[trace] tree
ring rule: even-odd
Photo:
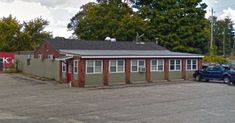
[[[27,49],[30,50],[35,50],[35,48],[39,47],[40,44],[45,41],[45,39],[51,38],[53,36],[48,32],[44,31],[45,27],[49,24],[49,22],[41,18],[37,18],[35,19],[34,19],[28,22],[24,22],[23,26],[24,26],[22,34],[24,39],[28,45]]]
[[[130,7],[125,3],[124,3],[120,0],[98,0],[98,3],[89,3],[81,7],[82,10],[75,15],[71,20],[71,21],[68,25],[68,29],[74,31],[74,33],[79,39],[92,40],[104,40],[106,36],[107,37],[110,37],[117,38],[117,40],[126,41],[131,41],[135,40],[137,32],[142,33],[146,32],[145,31],[147,26],[143,19],[138,15],[134,13]]]
[[[155,38],[159,38],[159,43],[169,49],[176,51],[196,53],[203,53],[207,52],[207,47],[208,41],[207,39],[209,30],[207,29],[208,25],[207,21],[204,17],[206,12],[205,9],[207,7],[206,4],[202,3],[201,4],[202,0],[137,0],[136,3],[140,11],[139,12],[144,19],[149,19],[152,27],[151,31]]]
[[[20,31],[22,26],[16,18],[14,18],[10,15],[9,17],[4,17],[0,19],[0,51],[12,51],[18,48],[20,43],[19,40],[20,35]]]
[[[214,42],[215,42],[214,44],[216,48],[217,54],[218,55],[225,55],[225,56],[230,54],[233,50],[234,42],[234,29],[232,20],[228,17],[223,20],[217,20],[216,16],[215,18],[214,16],[214,22],[215,20],[214,27],[214,31],[213,29],[214,37]]]
[[[0,51],[18,51],[33,50],[39,46],[45,39],[50,38],[52,37],[50,33],[45,31],[44,30],[48,23],[47,21],[42,19],[43,18],[37,18],[28,22],[23,22],[23,24],[21,24],[15,17],[14,19],[11,15],[8,17],[4,17],[0,19]]]

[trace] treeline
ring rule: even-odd
[[[11,16],[1,18],[0,21],[0,51],[28,51],[35,50],[44,40],[48,38],[52,38],[52,36],[50,32],[48,32],[44,31],[45,27],[49,24],[49,22],[41,18],[37,18],[30,21],[21,23],[15,18],[10,15]]]
[[[156,42],[172,51],[195,53],[208,54],[210,47],[210,42],[211,22],[213,22],[214,30],[213,47],[217,54],[222,55],[227,55],[234,51],[234,30],[233,23],[229,17],[223,20],[219,20],[215,17],[211,17],[207,20],[205,17],[207,5],[200,0],[135,0],[131,1],[131,6],[121,0],[97,0],[97,3],[89,3],[82,6],[80,11],[72,17],[70,22],[67,26],[69,30],[73,31],[73,35],[79,39],[88,40],[103,40],[107,37],[115,38],[119,41],[135,41]],[[12,51],[21,50],[34,50],[43,40],[41,39],[52,38],[51,32],[45,32],[44,28],[48,25],[47,21],[40,18],[35,19],[29,22],[25,22],[21,24],[14,18],[10,17],[0,19],[0,50]],[[63,39],[63,37],[57,37],[57,39]],[[134,5],[135,9],[132,8]]]

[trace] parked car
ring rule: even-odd
[[[204,66],[203,69],[195,71],[193,75],[193,76],[197,82],[198,81],[205,80],[205,81],[216,80],[223,80],[224,83],[230,84],[234,84],[235,80],[235,70],[226,65],[207,65],[209,66]]]

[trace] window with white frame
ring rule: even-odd
[[[187,70],[197,70],[197,60],[195,59],[191,59],[187,60]]]
[[[53,60],[54,58],[55,57],[51,54],[49,54],[48,57],[48,59]]]
[[[41,59],[42,59],[42,54],[38,54],[38,58]]]
[[[131,71],[134,72],[145,72],[146,71],[145,68],[145,60],[132,60],[131,63]]]
[[[151,71],[164,71],[164,61],[165,60],[161,59],[156,60],[158,59],[154,59],[152,60],[151,61]]]
[[[110,60],[109,65],[110,66],[109,69],[110,73],[123,73],[124,71],[124,60]]]
[[[86,63],[86,73],[89,74],[93,74],[102,73],[103,67],[102,69],[103,63],[103,61],[101,60],[87,60]]]
[[[73,67],[73,72],[74,74],[78,74],[78,60],[74,60]]]
[[[63,61],[61,65],[62,65],[61,69],[62,67],[62,72],[66,72],[66,65]]]
[[[170,70],[171,71],[180,71],[181,69],[181,60],[177,59],[174,59],[170,60],[170,68],[169,66]]]

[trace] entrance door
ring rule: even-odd
[[[3,60],[4,59],[0,58],[0,72],[3,71]]]
[[[72,78],[72,64],[69,62],[67,62],[67,78],[66,76],[67,80],[67,83],[71,82]]]

